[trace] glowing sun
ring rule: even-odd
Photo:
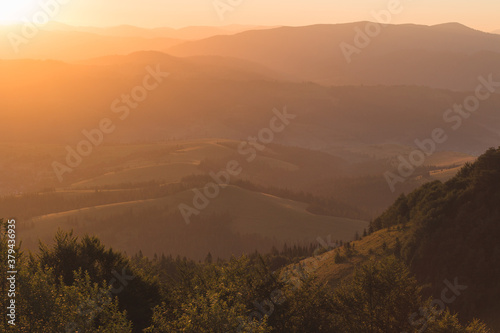
[[[0,0],[0,23],[12,23],[21,22],[23,18],[28,16],[32,12],[40,9],[40,6],[37,0]]]

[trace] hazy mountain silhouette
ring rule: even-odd
[[[500,36],[471,29],[457,23],[442,24],[434,26],[412,25],[389,25],[381,29],[380,35],[371,39],[367,47],[359,49],[361,53],[352,55],[350,64],[339,46],[344,43],[355,46],[356,28],[364,29],[368,22],[359,22],[346,24],[328,25],[317,25],[302,27],[285,27],[256,31],[247,31],[231,36],[217,36],[202,40],[180,44],[167,49],[168,53],[179,56],[204,55],[220,55],[241,58],[261,63],[269,67],[298,76],[305,80],[326,84],[345,85],[375,84],[396,85],[424,85],[433,87],[453,89],[474,89],[478,74],[500,73]]]
[[[54,59],[68,61],[118,54],[126,54],[137,51],[152,50],[160,51],[187,40],[194,40],[206,38],[217,35],[230,35],[252,29],[267,29],[267,27],[238,25],[231,25],[220,27],[195,26],[176,29],[166,27],[149,29],[126,25],[106,28],[98,27],[75,27],[55,22],[51,22],[41,28],[33,38],[26,38],[23,34],[23,27],[19,25],[0,26],[0,58],[7,59],[22,59],[26,58],[37,59]],[[17,41],[22,41],[19,45],[13,46]]]
[[[168,38],[190,40],[206,38],[217,35],[230,35],[248,30],[268,29],[273,27],[249,25],[240,25],[236,24],[223,26],[192,26],[175,29],[169,27],[149,28],[145,28],[128,25],[124,25],[109,27],[77,27],[55,22],[52,22],[44,27],[44,30],[55,31],[70,31],[87,32],[105,36],[118,37],[131,37],[154,38]]]
[[[22,36],[20,26],[12,26],[10,27],[0,27],[0,58],[7,59],[29,58],[34,59],[79,60],[106,55],[119,54],[127,54],[135,51],[144,50],[161,50],[168,46],[179,44],[181,41],[177,39],[165,38],[125,37],[119,37],[105,36],[87,32],[71,31],[40,31],[35,38],[26,41],[27,42],[14,47],[7,36],[12,33]]]
[[[471,90],[475,88],[478,75],[494,74],[500,76],[500,36],[471,29],[458,23],[450,23],[433,26],[411,25],[389,25],[383,28],[380,35],[370,39],[367,46],[350,55],[352,61],[348,63],[340,46],[349,44],[355,47],[356,28],[364,29],[368,22],[346,24],[272,28],[236,25],[223,27],[190,27],[179,29],[165,28],[147,29],[130,26],[122,26],[106,28],[73,27],[58,23],[52,23],[26,44],[21,44],[17,54],[7,38],[0,39],[0,58],[7,59],[18,58],[51,59],[70,61],[149,50],[163,51],[176,56],[214,56],[236,58],[260,64],[286,76],[281,77],[296,81],[309,81],[329,85],[417,85],[460,90]],[[0,27],[0,34],[21,33],[21,26]],[[200,39],[191,42],[187,39]]]
[[[285,81],[295,79],[291,75],[284,73],[280,73],[257,63],[237,58],[218,56],[195,56],[182,58],[174,57],[164,53],[151,51],[139,51],[125,56],[117,55],[101,57],[79,61],[78,64],[111,66],[115,67],[122,66],[147,66],[153,64],[161,63],[167,66],[174,67],[176,75],[186,76],[203,73],[227,79],[244,80],[256,79],[267,80],[278,80]]]
[[[394,143],[413,146],[415,139],[427,138],[435,127],[442,127],[448,130],[451,124],[443,122],[443,112],[457,103],[462,103],[469,94],[419,87],[326,87],[316,84],[283,82],[279,75],[258,65],[212,57],[179,58],[156,52],[140,52],[125,56],[107,57],[88,61],[84,64],[71,64],[53,61],[13,60],[0,62],[1,71],[0,88],[4,97],[0,102],[4,109],[1,136],[3,140],[53,142],[80,140],[82,130],[93,126],[104,117],[118,118],[119,114],[111,111],[112,102],[139,84],[147,73],[146,67],[155,64],[171,75],[129,116],[133,121],[119,121],[119,127],[112,137],[112,141],[129,142],[149,140],[213,138],[243,139],[268,126],[275,108],[282,109],[285,105],[297,118],[290,127],[276,138],[277,143],[330,151],[340,145]],[[449,131],[450,137],[439,149],[476,153],[496,144],[500,119],[496,111],[500,102],[500,95],[492,97],[481,104],[481,109],[463,123],[459,132]],[[48,122],[58,127],[58,131],[49,131],[38,124]],[[25,97],[28,90],[30,98]]]

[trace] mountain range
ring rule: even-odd
[[[404,25],[389,25],[380,27],[380,33],[376,35],[367,30],[374,25],[370,21],[345,24],[317,25],[298,27],[266,27],[232,26],[219,28],[193,27],[175,30],[170,28],[144,29],[128,26],[105,28],[74,27],[58,24],[54,24],[39,32],[37,37],[19,46],[19,53],[15,53],[7,37],[0,41],[0,58],[6,59],[19,58],[52,59],[67,61],[83,60],[108,55],[116,55],[148,50],[161,51],[176,56],[216,56],[250,61],[284,74],[293,81],[307,81],[327,85],[420,85],[444,89],[461,90],[473,90],[477,84],[477,76],[491,74],[498,77],[500,65],[500,36],[475,30],[457,23],[452,23],[430,26],[408,24]],[[7,36],[11,32],[20,33],[21,27],[14,27],[0,29]]]

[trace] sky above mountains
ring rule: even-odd
[[[145,27],[158,27],[162,26],[179,27],[197,25],[251,24],[256,25],[289,25],[296,26],[323,23],[342,23],[358,21],[375,21],[374,12],[391,24],[412,23],[432,25],[447,22],[458,22],[474,28],[488,32],[499,29],[498,16],[500,9],[500,0],[480,0],[472,2],[468,0],[421,0],[417,1],[407,0],[356,0],[352,1],[338,0],[283,0],[279,1],[257,0],[108,0],[57,0],[59,4],[51,13],[49,19],[73,25],[98,26],[109,26],[127,24]],[[0,1],[0,23],[22,22],[24,20],[33,21],[45,3],[48,8],[54,8],[55,0],[18,0],[18,1]],[[390,17],[385,15],[391,11]]]

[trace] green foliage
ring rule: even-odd
[[[239,259],[234,259],[223,265],[208,265],[185,269],[181,273],[183,277],[179,285],[170,297],[169,302],[155,308],[153,318],[153,324],[146,332],[235,332],[239,330],[243,332],[270,332],[265,321],[255,322],[248,319],[248,314],[251,310],[252,301],[266,297],[272,292],[272,288],[279,284],[274,280],[267,281],[262,273],[255,268],[247,258],[243,257]]]
[[[28,260],[22,255],[17,255],[16,302],[16,327],[10,326],[2,319],[2,331],[20,333],[27,332],[73,332],[77,329],[87,332],[132,332],[131,323],[127,320],[126,313],[118,308],[118,302],[112,299],[107,288],[100,288],[97,284],[92,282],[89,273],[75,272],[72,283],[66,284],[61,276],[56,275],[54,268],[45,267],[33,257]],[[2,255],[6,246],[6,234],[3,227],[0,233],[0,246]],[[0,264],[1,274],[6,272],[6,260],[2,260]],[[2,289],[2,295],[6,291]]]
[[[409,242],[403,243],[397,238],[394,248],[385,246],[385,254],[379,262],[374,261],[360,267],[352,277],[344,279],[341,285],[332,290],[328,284],[308,274],[299,277],[300,283],[284,274],[292,263],[299,263],[304,257],[321,252],[312,243],[308,246],[286,246],[279,252],[275,247],[270,254],[261,257],[258,253],[225,261],[215,258],[209,253],[203,262],[197,263],[187,259],[161,255],[149,260],[140,253],[131,259],[104,246],[97,238],[86,236],[80,239],[69,233],[57,232],[53,246],[41,244],[39,253],[26,257],[19,253],[19,266],[18,285],[19,289],[17,326],[15,332],[138,332],[143,330],[150,333],[174,332],[323,333],[337,332],[382,333],[421,332],[422,325],[416,325],[411,316],[430,307],[430,302],[422,302],[422,290],[401,257],[411,262],[413,268],[419,268],[424,257],[433,269],[437,262],[443,266],[442,256],[456,265],[462,260],[485,272],[488,266],[482,266],[498,258],[496,252],[489,255],[485,252],[472,253],[469,258],[454,259],[450,256],[460,252],[453,241],[463,233],[464,222],[459,214],[470,217],[470,205],[485,205],[491,213],[497,208],[485,196],[480,203],[466,191],[480,188],[496,200],[499,196],[487,186],[496,181],[492,173],[476,172],[473,165],[468,165],[459,174],[458,178],[447,184],[431,183],[410,195],[401,197],[390,211],[372,223],[371,228],[378,223],[385,226],[402,225],[411,221],[414,231]],[[465,326],[448,309],[432,318],[422,317],[425,332],[490,333],[484,322],[476,320]],[[335,262],[340,263],[357,253],[353,243],[345,243],[343,256],[338,248],[335,253]],[[5,278],[6,237],[2,229],[0,245],[0,277]],[[486,237],[485,233],[492,230],[489,215],[484,215],[474,232]],[[428,250],[446,249],[430,242],[435,239],[444,241],[455,252],[433,252],[441,255],[430,259]],[[124,270],[133,278],[119,285],[111,280]],[[452,199],[465,205],[461,212],[453,203]],[[485,257],[483,262],[476,263],[479,253]],[[422,272],[442,274],[441,270],[429,270]],[[465,291],[459,298],[472,299]],[[4,320],[2,324],[5,332],[9,329]],[[487,183],[483,183],[482,177],[490,177]],[[455,231],[448,223],[457,223]],[[480,161],[485,165],[495,165],[485,161]],[[480,245],[472,242],[474,250]],[[457,190],[450,193],[449,186]],[[450,238],[444,231],[451,233]]]
[[[284,304],[277,306],[275,311],[268,321],[274,332],[285,333],[293,332],[297,333],[304,332],[326,333],[334,331],[333,310],[331,302],[331,290],[326,286],[319,283],[314,277],[310,277],[303,280],[299,288],[293,287],[284,288],[284,293],[286,300]]]
[[[420,295],[421,290],[416,281],[404,264],[397,260],[390,258],[378,263],[372,262],[360,268],[355,274],[351,281],[345,283],[335,291],[333,299],[334,321],[339,332],[374,332],[386,333],[390,332],[399,333],[411,328],[408,319],[410,314],[418,309],[421,302]]]
[[[460,325],[457,314],[453,315],[448,311],[446,311],[441,314],[437,320],[430,322],[426,328],[426,331],[430,333],[490,333],[490,331],[485,324],[478,320],[474,320],[466,326]]]
[[[77,290],[87,290],[86,302],[92,304],[102,302],[107,306],[117,307],[118,313],[127,313],[127,317],[132,321],[137,331],[149,325],[153,306],[161,302],[160,288],[154,277],[148,276],[139,269],[135,269],[124,255],[105,248],[96,237],[85,236],[80,240],[71,232],[67,233],[59,231],[56,235],[52,247],[40,243],[40,249],[37,255],[33,255],[24,263],[28,268],[23,269],[26,283],[22,290],[23,295],[28,297],[26,314],[31,314],[28,322],[37,321],[44,322],[44,318],[51,318],[50,313],[58,313],[62,308],[55,303],[49,303],[58,299],[55,295],[65,295],[66,288],[77,286]],[[108,320],[112,320],[116,317],[104,311],[99,311],[89,325],[97,327]],[[97,291],[88,291],[93,285],[101,285],[106,291],[100,292],[98,296],[104,300],[97,299]],[[72,298],[71,304],[82,304],[81,299]],[[73,320],[79,323],[84,319],[80,318]],[[117,296],[117,302],[110,302]],[[88,281],[82,285],[82,279]],[[24,277],[20,275],[21,282]],[[62,302],[67,302],[63,297]]]
[[[500,149],[491,148],[474,163],[465,165],[455,177],[445,183],[437,182],[428,183],[406,196],[402,196],[385,212],[371,223],[371,227],[375,230],[386,227],[400,225],[402,221],[411,221],[413,230],[410,238],[401,245],[401,257],[408,263],[420,282],[430,284],[432,293],[437,297],[441,290],[443,280],[458,277],[468,285],[469,289],[451,305],[452,310],[459,312],[462,318],[471,319],[475,313],[500,313],[500,287],[498,283],[500,276],[500,224],[500,165]],[[491,316],[489,320],[496,320],[495,316]]]
[[[408,205],[408,199],[403,193],[389,209],[385,211],[382,215],[374,220],[371,224],[376,231],[383,228],[387,228],[393,225],[398,224],[402,224],[406,223],[409,219],[409,215],[410,211]]]

